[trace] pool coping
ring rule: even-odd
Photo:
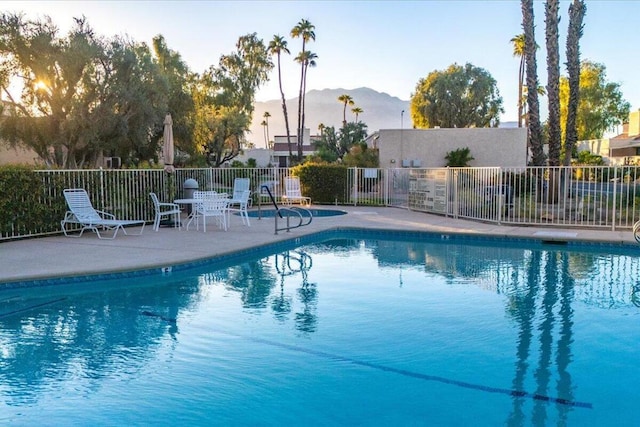
[[[287,250],[306,245],[334,239],[349,238],[374,240],[378,239],[391,240],[410,238],[426,242],[444,241],[448,243],[493,243],[507,240],[511,244],[524,244],[541,248],[546,245],[563,246],[573,250],[589,248],[600,248],[610,250],[629,250],[635,252],[640,256],[640,246],[626,241],[587,240],[578,237],[578,232],[536,231],[529,236],[501,235],[493,233],[480,233],[470,234],[464,231],[440,231],[408,230],[384,228],[371,228],[352,226],[338,226],[297,236],[206,256],[186,261],[177,261],[173,263],[161,263],[131,268],[99,271],[76,274],[65,274],[48,277],[37,276],[5,281],[0,279],[0,291],[14,289],[62,285],[151,276],[168,276],[175,272],[190,270],[204,266],[211,266],[216,269],[225,267],[247,259],[247,257],[268,256],[280,250]]]

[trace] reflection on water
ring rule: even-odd
[[[179,346],[181,317],[196,311],[211,290],[220,289],[237,298],[244,311],[258,315],[270,314],[282,327],[291,324],[300,335],[309,336],[317,332],[320,324],[318,306],[325,283],[312,281],[314,270],[326,271],[327,267],[313,260],[328,254],[335,258],[366,257],[375,260],[381,270],[413,271],[440,277],[451,287],[464,283],[504,297],[506,314],[514,326],[517,339],[510,346],[513,352],[512,407],[504,422],[509,425],[546,425],[551,415],[561,424],[567,424],[576,399],[571,371],[574,339],[574,306],[579,303],[600,310],[612,310],[639,306],[640,264],[637,257],[596,252],[572,252],[556,246],[532,249],[516,245],[453,244],[446,242],[406,242],[390,240],[338,239],[275,254],[213,271],[202,271],[177,279],[170,277],[135,282],[90,283],[63,287],[0,292],[0,395],[7,406],[37,405],[43,385],[70,378],[88,379],[87,394],[103,378],[137,371],[152,360],[155,349],[167,341]],[[335,272],[336,276],[352,274],[344,270]]]

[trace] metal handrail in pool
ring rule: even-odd
[[[300,207],[278,207],[276,201],[267,185],[262,185],[259,190],[266,190],[273,205],[274,205],[277,215],[274,214],[275,226],[275,234],[277,235],[279,231],[286,231],[288,232],[292,229],[308,225],[312,222],[313,216],[310,210]],[[290,219],[292,215],[288,214],[286,216],[286,226],[282,228],[278,228],[278,217],[283,218],[282,212],[286,212],[293,213],[299,217],[299,223],[296,225],[290,225]],[[306,212],[309,218],[308,222],[303,222],[304,218],[302,212]],[[260,202],[259,205],[259,215],[258,219],[261,219]]]

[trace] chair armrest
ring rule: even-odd
[[[96,210],[97,213],[103,217],[103,219],[116,219],[115,215],[114,215],[110,213],[98,210]]]
[[[63,219],[61,222],[62,224],[71,223],[79,223],[78,219],[77,218],[74,213],[70,211],[66,211]]]
[[[159,202],[158,205],[160,207],[168,207],[172,209],[182,209],[181,206],[175,203],[161,202]]]

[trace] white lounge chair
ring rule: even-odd
[[[302,195],[299,177],[285,177],[285,193],[282,197],[283,203],[288,205],[297,202],[301,205],[311,206],[311,198]]]
[[[160,202],[156,194],[151,191],[150,196],[154,204],[155,212],[155,218],[153,227],[154,231],[158,231],[161,220],[164,218],[170,219],[172,215],[175,215],[174,222],[173,221],[174,228],[181,228],[180,219],[181,209],[178,204],[172,203]]]
[[[85,189],[65,189],[63,193],[69,209],[61,223],[62,230],[65,236],[76,237],[82,236],[83,232],[88,229],[96,232],[99,239],[103,239],[99,229],[113,231],[112,237],[103,237],[111,240],[115,238],[119,229],[127,236],[124,226],[141,226],[140,232],[136,235],[141,235],[144,229],[145,221],[141,220],[119,220],[112,214],[94,209]],[[78,236],[72,236],[67,234],[66,224],[78,224],[82,227]]]

